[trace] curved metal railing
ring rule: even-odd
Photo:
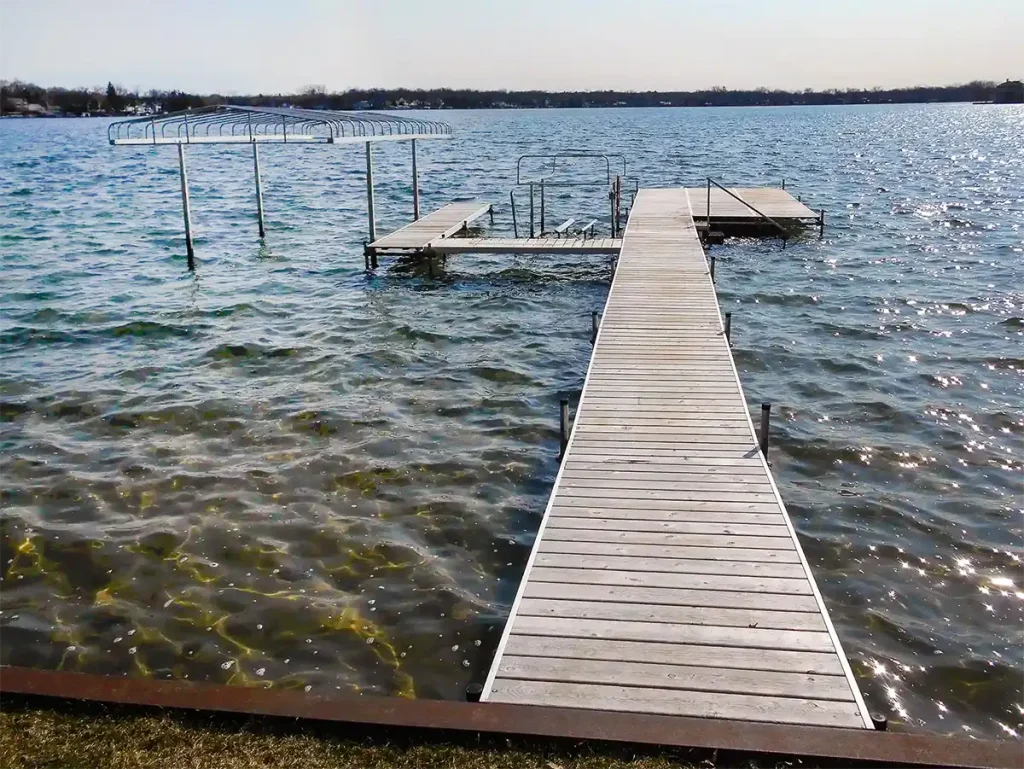
[[[228,143],[242,141],[322,142],[331,143],[340,140],[447,137],[452,134],[451,126],[443,122],[369,112],[349,112],[279,107],[255,107],[236,105],[215,105],[196,109],[116,121],[108,125],[108,141],[112,144]]]

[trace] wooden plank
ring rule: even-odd
[[[751,670],[760,670],[841,676],[842,670],[835,654],[675,644],[512,635],[508,647],[509,653],[518,656],[553,657],[618,661],[623,660],[643,660],[651,663]]]
[[[777,577],[801,580],[805,577],[800,563],[751,562],[739,560],[719,560],[672,558],[655,558],[620,556],[552,553],[542,548],[538,553],[534,563],[534,567],[543,567],[663,573],[676,574],[699,574],[756,577]]]
[[[789,563],[798,564],[799,560],[795,551],[733,548],[639,545],[591,542],[548,540],[544,539],[540,544],[537,557],[542,553],[585,554],[619,556],[635,556],[653,559],[662,558],[677,558],[693,560],[719,560],[773,563]]]
[[[570,517],[575,518],[614,519],[619,518],[640,521],[682,521],[706,523],[735,523],[760,524],[785,527],[785,520],[780,512],[758,513],[748,513],[705,511],[671,511],[638,509],[606,508],[599,505],[584,507],[564,507],[556,504],[550,511],[550,518]]]
[[[796,579],[677,573],[651,573],[627,571],[554,568],[534,565],[531,574],[531,580],[567,584],[615,585],[649,587],[663,587],[759,593],[777,593],[791,595],[810,595],[811,591],[806,579]]]
[[[738,592],[719,590],[705,590],[655,587],[614,586],[567,583],[548,583],[530,580],[524,592],[524,598],[544,598],[586,601],[593,603],[607,602],[673,606],[691,606],[748,609],[760,609],[778,611],[817,611],[817,605],[811,596],[797,596],[782,594]]]
[[[756,524],[708,522],[653,521],[628,518],[595,519],[591,517],[575,517],[559,516],[551,518],[549,524],[552,528],[565,529],[582,529],[593,530],[596,526],[605,531],[631,531],[664,532],[686,534],[710,534],[748,536],[788,537],[788,530],[783,526]]]
[[[540,681],[527,681],[499,678],[494,683],[492,701],[501,702],[603,710],[653,713],[842,727],[863,727],[857,707],[852,703],[797,699],[788,697],[761,697],[750,695],[698,692]]]
[[[679,665],[667,665],[630,661],[611,661],[547,657],[511,656],[502,671],[503,676],[511,679],[545,681],[560,681],[585,684],[602,684],[696,691],[723,692],[789,697],[804,699],[853,702],[852,692],[844,679],[834,676],[817,676],[804,673],[787,673],[737,670]]]
[[[560,637],[589,638],[676,643],[819,652],[834,651],[828,632],[799,631],[660,623],[545,617],[517,616],[515,630],[518,634]]]

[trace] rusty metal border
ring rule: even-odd
[[[174,680],[135,679],[4,666],[0,668],[0,694],[28,695],[149,707],[154,707],[460,732],[476,732],[531,737],[587,739],[676,748],[703,748],[917,766],[960,767],[975,769],[1018,769],[1024,765],[1024,747],[1017,741],[978,740],[921,733],[904,733],[600,711],[538,706],[407,699],[376,696],[336,697],[291,690],[257,689]]]

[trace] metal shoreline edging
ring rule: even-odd
[[[469,733],[537,738],[553,738],[664,747],[718,750],[831,759],[886,766],[958,767],[965,769],[1013,769],[1020,766],[1020,742],[1013,740],[980,740],[925,733],[878,732],[856,729],[576,709],[558,707],[409,699],[381,696],[324,696],[293,690],[242,687],[177,680],[140,679],[0,666],[0,692],[7,708],[15,695],[113,704],[122,706],[208,712],[379,727],[424,730],[433,738]],[[365,734],[365,728],[345,735],[357,739]]]

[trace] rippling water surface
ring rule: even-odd
[[[83,119],[0,123],[2,474],[2,662],[53,669],[456,699],[467,682],[484,677],[556,473],[558,399],[579,396],[589,355],[589,314],[604,305],[610,274],[605,258],[453,257],[437,275],[387,259],[373,278],[363,274],[364,188],[362,152],[350,147],[267,146],[263,152],[268,238],[257,241],[250,157],[246,148],[189,148],[198,272],[186,273],[174,149],[109,147],[103,121]],[[779,184],[828,212],[826,236],[789,244],[735,241],[716,249],[719,296],[732,315],[737,361],[750,403],[773,401],[775,475],[871,707],[915,728],[1008,738],[1021,734],[1024,607],[1021,512],[1024,463],[1024,109],[959,105],[840,108],[449,112],[457,139],[423,144],[420,155],[424,209],[476,197],[498,203],[496,230],[511,229],[507,200],[518,154],[582,147],[624,153],[643,186],[699,184],[706,173],[736,185]],[[376,152],[379,232],[404,224],[411,210],[407,146],[381,146]],[[599,191],[548,196],[549,220],[605,213]]]

